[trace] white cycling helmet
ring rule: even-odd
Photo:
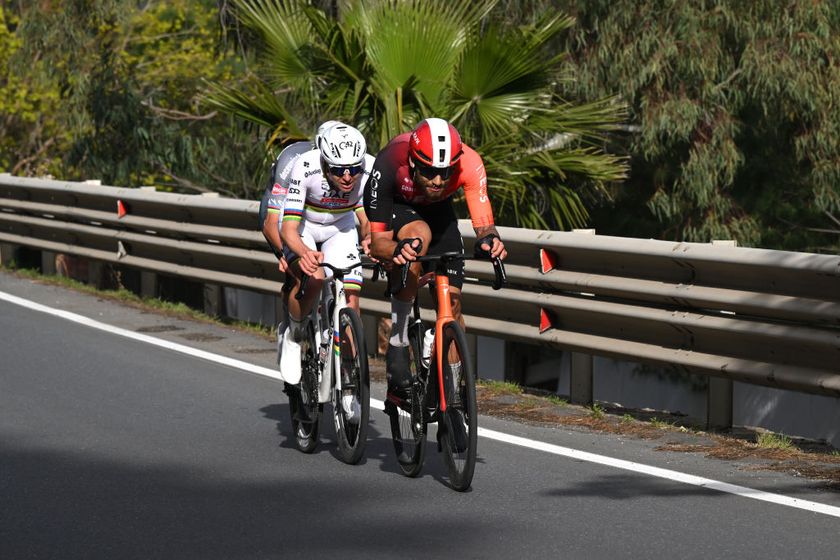
[[[340,121],[334,120],[329,120],[324,122],[318,127],[315,138],[315,144],[316,148],[320,148],[322,141],[327,130],[333,126],[340,124],[344,124]]]
[[[366,142],[360,131],[353,127],[340,122],[326,130],[320,138],[318,147],[321,153],[322,160],[330,167],[344,167],[361,165],[364,160],[366,153]]]

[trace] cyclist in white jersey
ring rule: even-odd
[[[280,234],[280,227],[282,223],[283,211],[288,190],[291,171],[298,156],[313,149],[313,143],[306,141],[302,141],[291,144],[282,150],[273,163],[269,173],[269,180],[262,197],[259,212],[259,221],[260,229],[278,260],[278,269],[288,277],[287,271],[288,265],[283,252],[283,245]],[[329,120],[321,124],[316,131],[314,147],[319,146],[327,130],[337,124],[343,124],[339,121]],[[278,364],[282,347],[283,334],[289,324],[284,311],[283,318],[277,328],[278,341]],[[288,296],[291,283],[286,282],[280,295],[284,310],[288,310]]]
[[[279,262],[279,268],[281,272],[286,272],[287,264],[282,252],[282,241],[280,235],[284,204],[288,189],[288,182],[291,170],[297,157],[313,148],[313,143],[306,141],[300,141],[291,144],[282,150],[272,165],[269,175],[269,180],[262,197],[259,212],[259,221],[260,229]],[[337,124],[341,124],[340,121],[330,120],[321,124],[316,132],[315,147],[319,145],[325,131]]]
[[[318,264],[325,261],[337,267],[346,267],[359,262],[357,219],[362,233],[362,246],[367,247],[370,242],[370,230],[362,202],[364,188],[375,158],[366,153],[366,143],[361,133],[351,126],[339,123],[327,130],[322,138],[319,148],[299,155],[292,169],[284,209],[281,236],[284,243],[284,253],[289,263],[289,271],[296,281],[289,298],[289,326],[284,336],[280,368],[281,375],[286,383],[297,384],[300,378],[300,336],[302,319],[307,316],[320,292],[325,273]],[[361,268],[356,268],[344,278],[348,305],[359,311],[359,293],[363,279]],[[300,286],[301,272],[310,276],[304,297],[299,301],[295,297]]]

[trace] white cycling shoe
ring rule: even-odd
[[[291,327],[287,327],[282,339],[282,349],[280,359],[280,375],[283,381],[296,386],[300,381],[301,375],[301,347],[299,343],[294,341],[294,338],[291,332]]]
[[[277,336],[277,355],[276,362],[279,367],[281,360],[284,335],[288,327],[285,320],[278,325],[276,332]]]
[[[343,395],[341,400],[342,402],[342,406],[348,422],[352,424],[359,424],[361,419],[361,406],[357,398],[353,395]]]

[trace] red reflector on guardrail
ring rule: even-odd
[[[539,329],[541,334],[546,331],[554,327],[554,321],[553,314],[549,311],[543,308],[540,308],[540,325]]]
[[[126,207],[122,201],[118,199],[117,204],[117,208],[118,218],[122,218],[123,217],[128,213]]]
[[[541,267],[541,273],[545,274],[546,273],[556,268],[557,264],[558,258],[554,253],[546,249],[540,248],[539,251]]]

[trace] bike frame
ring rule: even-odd
[[[447,406],[445,394],[445,387],[443,377],[443,349],[444,339],[443,335],[444,327],[450,322],[455,320],[450,297],[450,285],[448,275],[434,273],[433,280],[435,284],[437,304],[437,317],[435,323],[434,350],[437,369],[439,400],[439,407],[442,412],[446,411]]]
[[[339,316],[341,310],[347,307],[346,294],[343,281],[334,274],[329,278],[324,280],[320,300],[314,305],[310,314],[319,348],[325,343],[332,347],[327,350],[324,361],[320,366],[319,403],[329,402],[334,394],[332,388],[341,389],[340,361]],[[331,341],[321,340],[325,326],[324,321],[332,299],[332,289],[334,285],[335,293],[334,307],[329,328]]]

